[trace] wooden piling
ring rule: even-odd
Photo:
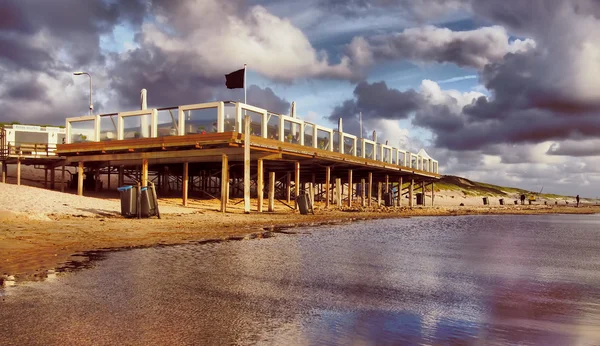
[[[258,158],[257,165],[257,211],[259,212],[263,212],[263,208],[264,188],[264,179],[263,160]]]
[[[7,165],[5,160],[2,164],[1,173],[2,177],[1,178],[2,183],[6,183],[7,169]]]
[[[389,193],[389,175],[386,175],[385,178],[385,193]]]
[[[21,161],[19,157],[17,160],[17,185],[21,185]]]
[[[55,189],[55,167],[52,167],[50,171],[50,189],[53,190]]]
[[[274,210],[275,184],[276,175],[275,177],[275,172],[269,172],[269,181],[268,202],[268,210],[269,212],[273,212]]]
[[[431,185],[431,206],[434,206],[434,199],[435,195],[434,182],[432,182]]]
[[[368,175],[368,184],[367,189],[368,187],[368,192],[367,196],[368,206],[371,207],[372,205],[372,184],[373,186],[372,172],[369,172]]]
[[[378,206],[381,206],[382,204],[382,182],[378,182],[377,198],[377,202]]]
[[[286,174],[286,201],[289,205],[291,201],[291,174],[292,173],[288,172]]]
[[[414,179],[411,179],[409,187],[409,207],[412,208],[414,206],[413,197]]]
[[[300,193],[300,163],[301,162],[297,161],[294,164],[294,172],[295,178],[294,176],[295,184],[295,208],[297,211],[298,207],[298,204],[297,199]]]
[[[48,170],[47,166],[44,166],[44,188],[47,189],[48,187]]]
[[[148,159],[142,159],[142,163],[141,182],[142,186],[144,187],[148,186]],[[184,163],[184,167],[186,167],[185,165],[188,163]]]
[[[402,201],[403,191],[402,187],[403,183],[403,178],[401,177],[399,177],[399,181],[398,194],[397,199],[398,197],[398,207],[401,207],[402,205]]]
[[[80,196],[84,195],[83,194],[84,171],[84,162],[80,161],[78,164],[77,175],[78,175],[77,194]]]
[[[330,181],[331,169],[328,165],[326,168],[325,183],[325,207],[328,208],[330,204],[330,193],[331,189],[330,187],[331,183]]]
[[[350,207],[352,206],[353,188],[353,180],[352,182],[353,175],[352,177],[353,172],[350,168],[348,171],[348,204],[347,202],[348,207]]]
[[[341,178],[336,178],[335,180],[336,200],[336,204],[340,209],[342,206],[342,193],[341,189],[342,185],[341,182]]]
[[[184,161],[183,166],[182,189],[183,197],[182,195],[183,202],[183,206],[187,206],[188,204],[188,200],[189,170],[189,163]],[[147,171],[146,169],[146,173],[147,175]]]
[[[229,172],[228,158],[226,154],[222,154],[222,159],[221,182],[221,204],[220,211],[224,213],[226,212],[226,208],[228,200],[229,180]]]
[[[361,206],[364,207],[366,206],[365,193],[365,179],[361,179]]]
[[[61,180],[60,184],[61,186],[61,192],[64,192],[65,186],[65,172],[66,168],[64,164],[63,163],[61,170]]]

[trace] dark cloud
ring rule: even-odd
[[[275,113],[282,114],[289,114],[290,108],[290,102],[277,96],[272,89],[268,87],[263,89],[255,85],[251,85],[247,91],[248,103],[253,105],[259,107],[263,108]]]

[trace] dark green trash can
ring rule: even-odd
[[[117,188],[120,194],[121,206],[121,215],[125,217],[137,217],[137,188],[134,186],[125,186]]]
[[[416,196],[416,205],[424,205],[423,193],[417,193]]]
[[[296,201],[301,215],[306,215],[310,212],[314,213],[312,205],[310,199],[307,194],[300,194],[296,197]]]

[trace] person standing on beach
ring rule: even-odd
[[[577,195],[576,198],[577,207],[579,207],[580,199],[579,195]]]

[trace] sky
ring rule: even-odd
[[[86,76],[73,76],[72,71],[87,71],[93,76],[95,113],[108,113],[138,109],[140,89],[148,89],[148,107],[163,107],[222,100],[244,101],[242,89],[226,90],[224,75],[248,65],[248,103],[288,115],[291,101],[296,101],[298,117],[334,128],[341,117],[345,132],[359,134],[359,113],[363,116],[365,138],[376,130],[379,140],[413,152],[422,148],[439,161],[440,172],[480,181],[543,192],[600,197],[600,33],[600,1],[594,0],[260,0],[4,0],[0,2],[0,121],[64,125],[65,118],[88,113],[89,82]]]

